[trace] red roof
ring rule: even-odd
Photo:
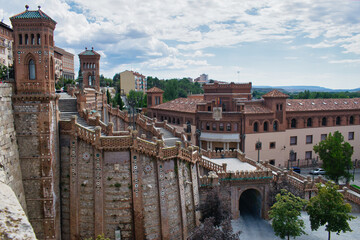
[[[152,88],[146,91],[146,93],[164,93],[164,91],[162,89],[155,87]]]
[[[287,98],[290,96],[288,95],[283,93],[277,90],[273,90],[267,93],[262,96],[264,98]]]
[[[201,103],[205,103],[205,101],[201,99],[177,98],[179,99],[176,99],[159,105],[153,106],[152,109],[156,109],[163,110],[180,112],[193,113],[195,113],[197,104]]]
[[[287,99],[286,110],[287,112],[302,111],[313,111],[346,110],[360,110],[360,98],[351,98],[349,99]]]

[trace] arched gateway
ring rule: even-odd
[[[247,189],[240,195],[239,202],[239,206],[240,216],[248,215],[252,215],[253,217],[260,218],[262,217],[262,197],[259,191],[255,189]]]

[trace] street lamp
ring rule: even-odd
[[[258,150],[258,164],[260,161],[260,152],[262,145],[261,141],[259,140],[257,141],[255,147],[256,145],[256,150]]]
[[[132,110],[133,120],[133,130],[137,129],[135,127],[135,112],[136,106],[138,106],[140,101],[141,103],[143,99],[143,95],[142,94],[136,95],[135,93],[135,96],[130,98],[130,97],[127,99],[128,103],[130,106]]]

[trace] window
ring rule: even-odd
[[[291,128],[296,128],[296,119],[293,118],[291,121]]]
[[[55,79],[54,70],[53,58],[51,58],[50,61],[50,75],[51,79]]]
[[[47,45],[47,36],[46,34],[44,40],[45,38],[45,45]]]
[[[282,111],[282,104],[280,104],[280,111]]]
[[[271,160],[269,160],[269,164],[274,165],[275,165],[275,160],[273,159]]]
[[[305,159],[312,159],[312,151],[306,151],[305,154]]]
[[[327,125],[327,121],[326,117],[323,117],[322,120],[322,126],[326,126]]]
[[[349,132],[348,135],[348,140],[354,140],[354,132]]]
[[[35,39],[34,34],[31,34],[31,44],[34,45],[35,45]]]
[[[220,131],[224,131],[224,124],[222,123],[219,124],[219,129]]]
[[[349,121],[349,122],[350,125],[354,124],[354,117],[352,116],[350,116]]]
[[[214,131],[218,130],[217,129],[216,123],[213,123],[212,126],[212,130]]]
[[[313,135],[307,135],[306,138],[306,144],[311,144],[313,141]]]
[[[238,129],[238,124],[236,122],[234,125],[234,131],[236,132]]]
[[[201,122],[201,130],[204,130],[204,124],[205,123]]]
[[[28,34],[25,34],[25,45],[28,45]]]
[[[88,83],[90,87],[92,84],[92,76],[90,74],[88,77]]]
[[[254,132],[258,132],[258,124],[256,121],[253,126],[253,130]]]
[[[210,130],[210,124],[208,123],[206,123],[206,130]]]
[[[279,111],[279,104],[276,105],[276,110]]]
[[[228,122],[226,127],[227,131],[231,131],[231,124],[229,123]]]
[[[266,121],[265,120],[264,125],[263,127],[265,132],[268,131],[268,122]]]
[[[325,140],[327,138],[327,134],[321,134],[321,141]]]
[[[313,119],[309,118],[307,120],[307,127],[311,127],[312,125],[312,120]]]
[[[276,121],[274,121],[273,126],[273,131],[278,131],[278,122]]]
[[[297,136],[291,136],[290,139],[290,145],[297,145]]]
[[[269,147],[271,149],[275,149],[276,147],[276,142],[270,142]]]
[[[211,111],[211,106],[208,106],[208,111]]]
[[[37,34],[37,45],[40,45],[41,43],[41,39],[40,34]]]
[[[36,76],[36,72],[35,63],[33,59],[32,58],[29,62],[29,79],[31,80],[35,80]]]
[[[22,34],[19,34],[19,44],[22,45]]]
[[[336,125],[340,125],[341,123],[341,119],[338,115],[338,117],[336,117]]]

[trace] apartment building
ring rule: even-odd
[[[127,70],[120,73],[120,87],[122,94],[128,94],[130,90],[141,91],[145,93],[147,89],[147,81],[145,76],[137,72]]]

